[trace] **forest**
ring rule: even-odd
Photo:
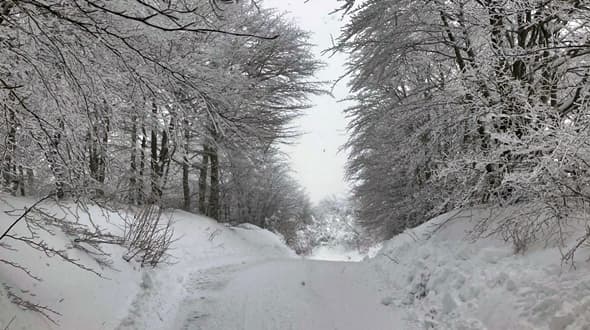
[[[313,330],[336,329],[587,329],[590,324],[590,223],[587,218],[590,199],[590,91],[590,4],[580,0],[331,0],[330,12],[319,14],[318,0],[291,0],[280,8],[310,6],[305,15],[337,17],[341,27],[338,35],[330,35],[331,46],[318,52],[313,37],[326,31],[307,31],[287,12],[255,0],[0,0],[0,329],[294,329]],[[344,84],[349,90],[339,109],[346,116],[345,173],[351,191],[314,202],[295,173],[285,145],[295,144],[305,131],[296,121],[313,110],[315,97],[333,98],[333,89]],[[347,56],[343,72],[332,81],[318,78],[334,56]]]
[[[14,195],[52,196],[61,199],[180,208],[231,223],[246,222],[287,232],[308,220],[310,204],[300,185],[291,178],[285,156],[276,147],[298,135],[290,122],[309,106],[308,96],[325,92],[322,83],[314,80],[313,75],[322,65],[309,51],[308,34],[292,24],[282,14],[270,9],[261,9],[254,3],[236,4],[231,1],[138,1],[3,1],[0,19],[1,52],[0,71],[0,103],[3,110],[1,134],[2,186]]]

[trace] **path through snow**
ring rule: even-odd
[[[210,330],[225,329],[263,330],[268,329],[304,329],[308,330],[347,329],[392,329],[395,324],[400,324],[400,314],[391,306],[387,306],[387,292],[381,292],[385,286],[377,275],[376,270],[359,263],[333,262],[296,259],[282,259],[254,263],[220,267],[193,274],[187,286],[187,296],[173,329],[206,329]]]

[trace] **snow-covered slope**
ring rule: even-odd
[[[471,242],[466,239],[466,233],[473,228],[476,221],[481,220],[486,212],[469,211],[453,212],[434,219],[387,242],[376,258],[364,261],[388,280],[392,312],[404,310],[404,329],[571,329],[590,329],[590,266],[586,260],[589,251],[581,250],[576,269],[561,264],[561,255],[557,247],[538,245],[523,254],[515,254],[509,244],[493,237]]]
[[[105,251],[111,254],[112,268],[102,267],[86,254],[75,249],[68,249],[69,256],[98,271],[104,278],[78,268],[55,257],[50,257],[16,242],[8,240],[13,249],[0,248],[0,259],[18,263],[43,280],[33,280],[20,270],[0,262],[0,320],[0,329],[98,329],[161,329],[173,321],[186,292],[186,287],[191,275],[201,270],[263,259],[293,257],[294,253],[282,243],[278,237],[267,231],[251,225],[228,227],[207,218],[180,211],[164,215],[172,218],[177,239],[172,248],[173,259],[155,269],[149,267],[141,268],[134,262],[128,263],[121,259],[125,251],[120,245],[103,245]],[[121,219],[118,214],[105,212],[96,207],[89,208],[92,221],[105,230],[121,234]],[[45,311],[56,323],[50,321],[39,313],[23,310],[8,301],[7,292],[8,287],[14,293],[32,302],[49,308],[55,312]],[[53,230],[54,236],[42,231],[38,240],[57,248],[67,248],[72,243],[70,238],[58,230]],[[6,211],[23,208],[32,204],[34,200],[1,196],[0,210]],[[50,201],[40,206],[49,213],[73,217],[64,213],[77,211],[71,204],[62,209]],[[4,230],[21,211],[11,215],[1,212],[0,217],[0,229]],[[21,223],[14,228],[13,233],[27,234],[25,226]],[[80,222],[89,221],[86,213],[79,210]]]
[[[553,245],[533,245],[525,254],[514,254],[512,246],[492,236],[471,243],[465,235],[486,212],[469,210],[440,216],[383,244],[381,251],[373,258],[354,263],[299,259],[274,234],[251,225],[228,227],[206,218],[179,211],[165,214],[174,218],[177,238],[172,251],[173,259],[155,269],[138,267],[136,263],[126,263],[121,257],[125,251],[118,245],[104,246],[113,261],[112,269],[100,266],[86,254],[74,249],[68,249],[68,255],[99,271],[105,279],[15,243],[14,250],[0,248],[0,259],[17,262],[44,280],[35,281],[16,268],[0,263],[0,281],[7,286],[0,286],[0,329],[149,329],[268,330],[299,329],[303,330],[469,329],[590,329],[590,265],[586,262],[589,252],[586,247],[579,251],[576,270],[561,264],[559,248]],[[45,311],[59,323],[53,324],[38,313],[21,310],[6,299],[8,290],[61,314]],[[90,207],[91,219],[107,231],[118,232],[119,215],[112,213],[107,217],[97,207]],[[55,230],[54,236],[42,232],[41,240],[52,246],[65,247],[73,242],[65,235]],[[0,210],[21,209],[34,201],[4,197]],[[5,228],[17,214],[1,214],[0,229]],[[43,206],[49,213],[64,213],[53,204],[47,203]],[[14,232],[26,233],[26,229],[20,224]],[[90,221],[81,212],[80,222]]]

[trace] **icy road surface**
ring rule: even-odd
[[[233,329],[254,330],[275,329],[319,330],[336,329],[343,330],[371,329],[375,330],[395,328],[395,324],[400,324],[400,317],[382,291],[383,283],[377,279],[376,269],[368,268],[366,264],[292,259],[285,259],[213,268],[193,275],[187,285],[188,297],[185,301],[174,328],[185,329],[229,330]]]

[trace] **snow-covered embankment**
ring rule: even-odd
[[[165,329],[174,323],[193,276],[208,269],[272,258],[291,258],[295,254],[273,234],[254,226],[227,227],[210,219],[181,211],[176,211],[163,216],[173,218],[176,238],[167,262],[155,268],[147,267],[142,268],[136,263],[123,261],[125,249],[119,245],[102,245],[103,250],[109,254],[110,267],[102,266],[86,253],[72,247],[72,238],[60,231],[50,227],[52,233],[37,231],[39,235],[35,240],[58,249],[66,249],[68,256],[99,273],[101,277],[77,267],[54,256],[48,256],[17,241],[5,240],[10,248],[0,248],[0,259],[18,264],[22,269],[0,262],[0,329],[63,329]],[[65,204],[58,208],[53,201],[40,204],[40,210],[69,220],[87,223],[91,220],[103,230],[122,235],[122,220],[119,214],[105,211],[90,205],[88,213],[77,208],[72,204]],[[2,196],[0,211],[13,211],[0,213],[0,229],[5,229],[28,206],[32,205],[36,200]],[[39,313],[22,309],[10,302],[8,291],[39,306],[55,323]],[[29,235],[26,227],[22,221],[10,232],[16,235]],[[24,268],[40,280],[26,276]]]

